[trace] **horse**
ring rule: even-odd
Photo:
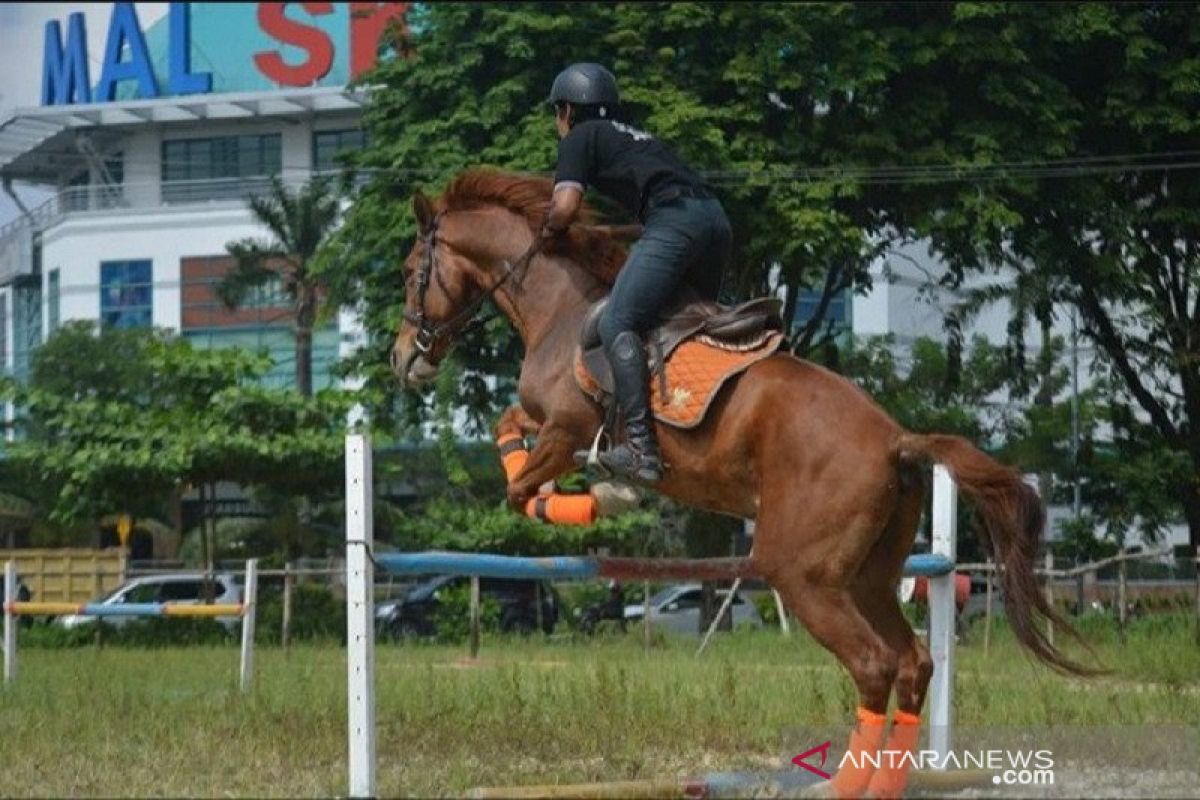
[[[896,591],[923,512],[930,463],[944,463],[976,512],[1000,566],[1008,619],[1019,642],[1039,660],[1062,673],[1084,675],[1094,671],[1066,657],[1040,629],[1043,619],[1074,633],[1042,596],[1033,569],[1046,514],[1040,498],[1016,470],[987,456],[964,437],[907,432],[854,383],[822,367],[782,351],[754,364],[722,388],[701,424],[686,431],[658,424],[657,431],[667,471],[655,490],[682,503],[756,522],[751,567],[779,593],[788,609],[848,671],[860,696],[849,749],[872,752],[883,746],[890,694],[897,700],[887,750],[912,750],[916,744],[921,712],[933,667],[930,654],[903,616]],[[409,387],[430,382],[458,333],[488,298],[511,321],[525,346],[518,384],[518,404],[504,411],[495,427],[496,434],[537,435],[533,452],[506,489],[510,505],[520,512],[540,486],[576,469],[575,452],[588,448],[604,422],[604,411],[576,385],[573,367],[585,314],[610,288],[626,257],[625,242],[601,225],[577,224],[559,241],[537,251],[538,230],[553,189],[549,180],[476,168],[459,174],[438,198],[415,193],[412,207],[419,233],[404,263],[406,293],[403,319],[389,355],[394,373]],[[909,759],[871,769],[870,759],[847,759],[831,782],[837,797],[898,796],[906,784]]]

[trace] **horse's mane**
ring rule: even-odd
[[[499,206],[523,218],[531,231],[537,234],[547,211],[553,188],[550,179],[481,168],[461,172],[434,203],[437,211],[456,211],[473,210],[490,205]],[[609,235],[594,229],[572,226],[566,242],[558,246],[553,253],[573,260],[605,284],[611,286],[624,263],[626,254],[624,246]],[[595,219],[595,211],[585,203],[580,213],[580,221],[588,223]]]

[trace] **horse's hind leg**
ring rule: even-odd
[[[794,500],[781,509],[765,502],[756,525],[755,565],[766,576],[807,630],[849,670],[860,697],[856,726],[849,739],[847,753],[852,753],[832,781],[832,788],[837,797],[860,797],[868,787],[885,730],[887,701],[899,668],[899,655],[863,613],[854,598],[854,584],[862,564],[885,526],[875,513],[859,511],[848,519],[817,519],[813,504],[798,507]],[[800,547],[786,529],[799,521],[804,519],[806,546]],[[830,516],[842,516],[843,509]]]
[[[871,780],[867,795],[877,798],[902,797],[913,761],[901,754],[915,751],[920,729],[920,714],[932,672],[932,663],[927,649],[915,634],[903,614],[896,596],[896,586],[912,544],[923,506],[924,492],[917,486],[902,493],[884,534],[864,564],[853,590],[856,604],[878,633],[899,656],[895,692],[897,703],[892,729],[884,749],[889,753]]]

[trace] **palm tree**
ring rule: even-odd
[[[243,305],[252,291],[278,279],[292,306],[297,388],[304,397],[312,396],[312,353],[313,331],[322,304],[323,282],[314,269],[314,259],[321,245],[338,224],[340,213],[339,195],[329,180],[317,176],[292,193],[278,177],[272,177],[269,193],[251,197],[248,203],[254,215],[272,234],[272,239],[248,238],[229,243],[226,248],[235,261],[233,268],[215,288],[218,296],[231,310]]]

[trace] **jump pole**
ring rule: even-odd
[[[939,763],[943,763],[952,745],[952,722],[956,609],[955,602],[955,574],[952,569],[946,573],[929,576],[929,647],[933,665],[933,672],[929,689],[929,748],[939,753]],[[957,561],[957,490],[948,469],[942,463],[933,466],[933,481],[931,527],[931,555],[944,557],[952,566]]]
[[[246,562],[242,603],[242,637],[239,675],[241,692],[249,692],[253,683],[254,657],[254,644],[256,624],[257,594],[257,559],[251,559]]]
[[[15,679],[16,671],[16,642],[17,624],[12,608],[17,599],[16,574],[15,561],[7,560],[5,567],[4,613],[4,684],[10,683]]]
[[[354,798],[373,798],[376,794],[375,682],[374,589],[374,572],[371,551],[373,547],[372,476],[371,449],[369,438],[363,434],[352,434],[346,438],[346,485],[347,643],[349,752],[348,759],[349,797]]]
[[[257,559],[250,559],[246,564],[242,603],[236,604],[133,603],[106,605],[97,603],[47,602],[21,602],[17,600],[15,561],[10,560],[5,563],[4,620],[4,684],[13,683],[16,675],[17,617],[24,615],[49,615],[70,614],[100,618],[113,617],[203,617],[240,616],[242,637],[239,664],[239,684],[242,692],[248,692],[253,684],[254,643],[257,601]]]

